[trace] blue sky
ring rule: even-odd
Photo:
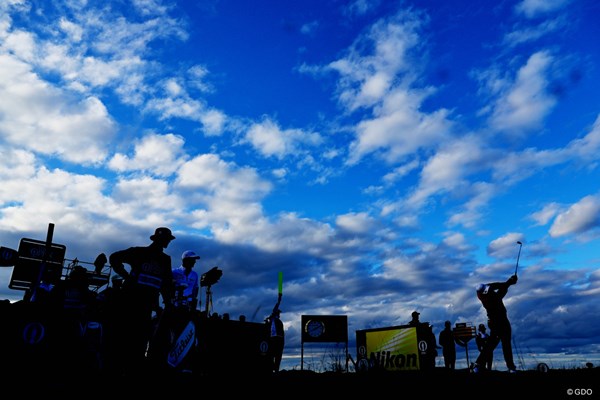
[[[285,366],[290,369],[299,364],[301,314],[348,315],[351,355],[355,330],[405,324],[414,309],[440,333],[444,321],[480,323],[486,318],[473,290],[478,283],[505,280],[513,273],[521,240],[519,281],[506,298],[516,344],[526,363],[543,362],[555,367],[600,360],[599,239],[600,81],[600,5],[591,0],[457,1],[158,1],[42,1],[6,0],[0,8],[0,245],[16,249],[21,238],[45,239],[49,223],[54,224],[54,242],[67,246],[67,258],[92,262],[98,254],[147,243],[155,228],[168,225],[177,238],[167,249],[177,267],[182,251],[192,249],[202,256],[195,268],[200,274],[218,265],[224,275],[213,289],[213,311],[264,319],[276,301],[278,271],[284,274],[283,319],[286,326]],[[24,294],[8,288],[12,267],[0,268],[0,296],[18,301]],[[496,367],[504,368],[498,348]]]

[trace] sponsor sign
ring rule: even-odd
[[[417,328],[410,326],[396,326],[394,327],[388,327],[356,331],[357,355],[357,366],[360,371],[371,370],[403,371],[408,370],[420,370],[419,341],[417,335]]]

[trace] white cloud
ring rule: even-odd
[[[506,259],[514,257],[516,261],[516,259],[520,250],[522,246],[517,243],[520,242],[524,245],[525,244],[523,235],[520,233],[510,232],[490,242],[487,248],[487,254],[491,257],[502,259]]]
[[[417,60],[418,48],[423,44],[419,32],[423,24],[418,15],[405,12],[388,19],[383,19],[374,24],[367,34],[359,38],[347,52],[347,56],[329,64],[328,68],[337,72],[340,77],[338,83],[338,101],[352,113],[361,108],[372,110],[372,117],[364,119],[356,125],[356,140],[350,144],[347,164],[352,165],[358,163],[366,154],[375,153],[389,163],[401,162],[404,157],[421,149],[435,146],[446,139],[451,125],[447,119],[448,112],[442,109],[428,114],[421,111],[421,107],[426,98],[435,92],[431,87],[418,88],[412,86],[417,80],[424,56]],[[370,54],[363,54],[365,49],[371,50]]]
[[[402,89],[398,89],[389,93],[383,101],[382,107],[378,108],[374,118],[362,121],[356,126],[357,139],[350,144],[348,164],[354,164],[367,154],[379,151],[386,162],[393,163],[400,161],[405,157],[425,148],[435,147],[449,138],[450,122],[446,119],[447,113],[444,109],[430,114],[420,113],[419,108],[424,96],[417,91],[406,91]]]
[[[547,92],[548,83],[545,76],[553,60],[548,52],[539,52],[532,55],[524,66],[518,71],[514,82],[509,86],[505,87],[500,97],[495,103],[490,120],[491,125],[498,130],[505,131],[511,134],[517,134],[540,127],[544,119],[556,103],[556,99]]]
[[[370,231],[373,227],[375,220],[366,213],[364,211],[359,213],[351,213],[340,215],[336,218],[336,225],[345,230],[349,232],[356,233],[365,233]]]
[[[203,191],[218,199],[214,203],[225,200],[240,202],[239,206],[243,208],[242,201],[248,201],[253,202],[261,198],[271,190],[271,184],[261,179],[255,170],[250,168],[239,168],[233,163],[229,163],[212,154],[202,154],[184,163],[179,170],[175,185],[190,191]]]
[[[561,16],[551,20],[544,21],[538,25],[532,27],[528,26],[524,27],[520,27],[509,33],[504,38],[504,43],[509,46],[515,46],[537,40],[546,36],[558,30],[566,28],[568,25],[568,21],[563,17]]]
[[[590,160],[597,160],[600,156],[600,113],[596,118],[591,128],[590,132],[580,139],[575,139],[570,142],[564,151],[574,159],[583,161]]]
[[[183,161],[179,159],[183,153],[182,148],[185,140],[179,135],[169,134],[162,135],[154,134],[148,134],[135,143],[133,150],[134,153],[132,157],[119,153],[115,154],[108,164],[109,168],[119,172],[136,171],[148,171],[161,176],[168,176],[174,173],[179,167]]]
[[[568,4],[572,0],[524,0],[515,6],[515,11],[524,15],[529,18],[534,18],[547,13],[555,11],[562,8]]]
[[[145,111],[158,114],[159,119],[164,120],[175,118],[185,119],[200,122],[206,136],[217,136],[221,135],[228,120],[227,116],[223,112],[206,106],[204,101],[192,98],[188,93],[183,82],[173,78],[165,80],[161,85],[166,97],[156,97],[148,101],[145,107]],[[197,85],[193,81],[192,86]]]
[[[180,216],[185,209],[185,200],[180,197],[177,193],[172,193],[170,185],[167,181],[146,176],[142,176],[130,179],[119,179],[114,186],[112,194],[112,201],[114,201],[115,209],[109,214],[113,219],[122,221],[135,226],[161,226],[168,225],[170,221]]]
[[[391,184],[402,178],[418,168],[420,165],[419,161],[414,160],[395,168],[390,172],[384,175],[383,179],[386,184]]]
[[[69,37],[71,41],[76,42],[80,42],[83,37],[83,30],[81,26],[63,17],[59,21],[59,26]]]
[[[471,247],[468,243],[464,235],[460,232],[445,232],[444,235],[443,244],[451,248],[461,251],[467,250]]]
[[[105,181],[95,176],[70,173],[64,170],[56,169],[51,171],[45,168],[36,166],[31,155],[20,151],[16,151],[1,155],[12,155],[11,167],[0,170],[0,178],[3,183],[0,193],[0,201],[11,206],[3,208],[0,224],[6,229],[14,229],[20,231],[34,231],[38,229],[40,222],[52,221],[58,225],[67,225],[80,232],[86,232],[92,224],[93,216],[106,213],[110,215],[111,211],[116,211],[111,201],[101,193],[105,188]],[[35,214],[35,218],[30,217]]]
[[[422,170],[419,184],[406,200],[406,204],[412,209],[419,208],[426,204],[427,198],[436,194],[447,192],[451,192],[456,189],[468,184],[467,178],[475,172],[485,167],[491,160],[490,153],[483,148],[481,142],[474,136],[470,136],[447,144],[428,160]]]
[[[600,225],[600,196],[586,196],[576,203],[570,206],[566,211],[559,214],[554,221],[550,228],[549,232],[552,237],[559,237],[567,235],[585,233],[593,229],[597,229]]]
[[[549,223],[563,208],[562,206],[557,203],[552,202],[552,203],[547,204],[539,211],[532,214],[530,218],[535,221],[536,225],[545,225]]]
[[[84,164],[95,164],[103,161],[107,154],[106,146],[115,133],[115,125],[104,105],[98,98],[90,97],[83,99],[73,98],[70,94],[43,81],[29,69],[29,66],[8,55],[0,55],[0,113],[4,115],[0,122],[0,135],[9,142],[42,154],[53,154],[66,161]]]
[[[422,24],[415,15],[408,13],[400,13],[396,16],[388,20],[381,20],[372,26],[369,32],[358,39],[349,50],[346,57],[330,63],[328,67],[339,73],[340,79],[338,83],[339,101],[351,111],[361,107],[371,107],[379,103],[391,88],[397,85],[397,81],[405,80],[409,82],[413,80],[411,58],[410,53],[419,43],[419,37],[417,33]],[[371,55],[362,55],[360,51],[364,48],[373,49]],[[405,74],[403,79],[398,75]]]
[[[318,133],[310,132],[306,132],[299,129],[287,129],[283,130],[273,121],[266,118],[263,122],[252,124],[247,131],[245,137],[248,142],[261,154],[266,157],[274,156],[280,160],[287,156],[295,156],[302,152],[305,145],[311,147],[317,146],[322,143],[322,139]]]

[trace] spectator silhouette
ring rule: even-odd
[[[412,326],[417,326],[420,324],[420,320],[419,319],[420,313],[416,311],[413,311],[411,314],[411,319],[408,324]]]
[[[153,312],[160,312],[159,300],[161,296],[166,310],[172,306],[173,280],[171,261],[171,257],[163,252],[175,238],[167,227],[158,227],[150,238],[152,242],[147,246],[135,246],[112,253],[109,257],[109,261],[114,271],[124,279],[121,295],[122,302],[119,311],[123,346],[122,363],[125,374],[143,374],[146,366],[146,354],[153,332]],[[129,264],[130,270],[125,270],[124,263]]]
[[[479,324],[477,333],[475,338],[476,344],[481,356],[487,343],[489,340],[489,336],[483,323]],[[491,370],[492,368],[493,358],[491,357],[485,359],[486,355],[483,355],[481,368],[487,370]]]
[[[512,336],[512,329],[503,300],[510,286],[516,284],[518,279],[516,275],[512,275],[506,282],[497,282],[478,285],[476,289],[477,296],[487,313],[488,321],[488,326],[490,329],[489,339],[476,361],[474,371],[477,372],[484,368],[488,360],[493,358],[493,353],[498,344],[501,343],[505,362],[509,372],[515,372],[516,368],[513,359],[511,340]]]
[[[408,325],[416,327],[417,339],[419,341],[423,340],[427,345],[425,350],[419,350],[421,369],[431,369],[435,368],[435,360],[438,355],[437,348],[437,342],[432,325],[427,322],[421,322],[419,318],[420,313],[414,310],[411,314],[411,319],[408,324]]]
[[[173,278],[176,292],[174,304],[178,307],[185,307],[192,311],[196,309],[198,304],[199,284],[199,277],[197,272],[193,270],[196,261],[201,258],[195,252],[188,250],[183,252],[181,265],[177,268],[173,269]]]
[[[61,309],[65,318],[81,321],[88,319],[93,318],[96,310],[96,293],[89,288],[86,268],[79,265],[75,265],[65,280],[59,281],[51,292],[51,296]]]
[[[123,278],[117,274],[111,277],[111,285],[107,287],[99,293],[97,297],[99,310],[99,317],[103,327],[103,339],[102,343],[103,367],[106,371],[117,371],[121,360],[119,356],[122,352],[122,345],[124,342],[121,338],[121,334],[120,330],[123,325],[119,316],[121,315],[122,299],[121,300],[122,292]]]
[[[279,372],[281,362],[284,348],[284,328],[283,323],[280,318],[281,311],[279,308],[282,297],[282,293],[278,293],[278,300],[273,309],[271,315],[266,319],[270,330],[270,344],[269,348],[273,364],[273,372]]]
[[[65,279],[59,281],[50,293],[51,300],[57,312],[55,321],[59,334],[55,336],[57,340],[54,346],[58,353],[56,359],[60,361],[63,372],[77,375],[100,369],[101,365],[101,345],[102,335],[101,327],[98,322],[97,308],[97,297],[95,292],[89,289],[87,271],[83,266],[75,265]]]
[[[439,334],[439,343],[442,348],[443,355],[445,368],[451,369],[455,369],[456,359],[456,354],[455,339],[451,327],[451,323],[448,319],[445,323],[444,328]]]
[[[198,344],[195,340],[191,347],[183,351],[178,351],[178,347],[179,339],[184,333],[189,326],[190,322],[194,324],[194,334],[198,337],[199,321],[198,314],[196,311],[198,304],[198,297],[200,290],[200,279],[198,273],[193,269],[200,256],[191,250],[187,250],[182,253],[180,266],[172,270],[173,275],[174,293],[174,312],[158,320],[163,326],[157,326],[155,338],[160,341],[161,340],[169,346],[170,350],[169,355],[177,354],[179,356],[170,358],[170,365],[178,370],[191,372],[196,362],[197,348]]]

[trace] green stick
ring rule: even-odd
[[[282,294],[283,280],[283,272],[279,272],[278,275],[278,293],[281,294]]]

